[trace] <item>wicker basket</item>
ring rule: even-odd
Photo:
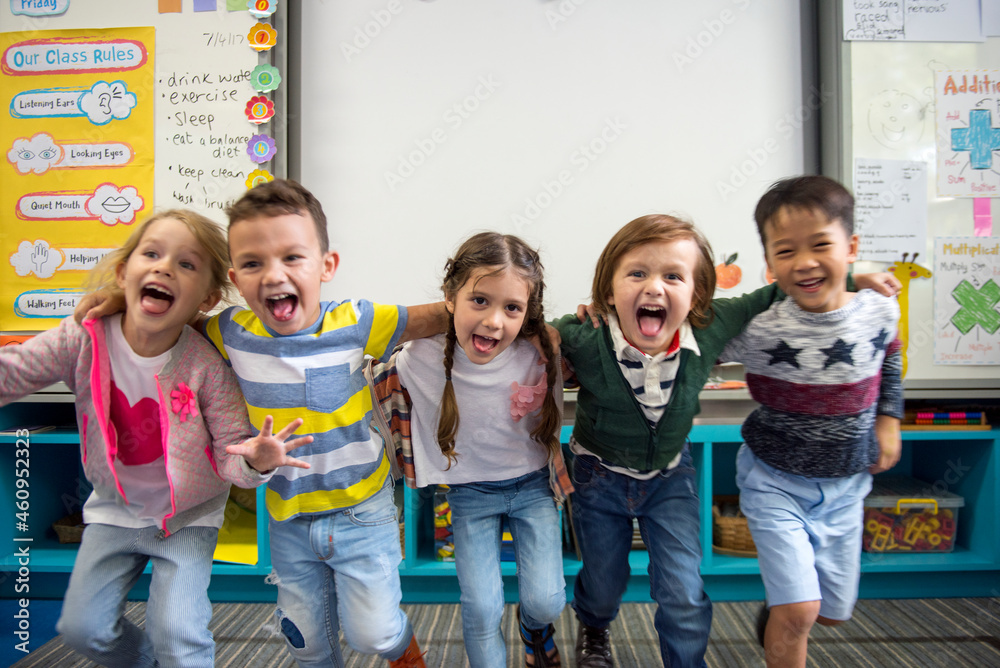
[[[81,543],[84,527],[82,513],[78,512],[63,517],[53,523],[52,527],[56,533],[60,544],[73,543]]]
[[[757,553],[745,516],[739,511],[735,517],[722,515],[720,508],[728,503],[739,505],[739,495],[718,495],[713,498],[713,546],[716,550],[740,556],[755,557]]]

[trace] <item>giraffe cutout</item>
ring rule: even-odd
[[[932,272],[916,263],[918,253],[913,254],[912,260],[907,261],[908,253],[904,253],[901,261],[895,262],[888,268],[902,284],[898,297],[898,301],[900,309],[900,319],[898,325],[898,336],[901,342],[902,372],[901,378],[905,378],[907,372],[908,324],[909,316],[908,312],[909,296],[908,291],[910,281],[915,278],[928,278],[932,277]]]

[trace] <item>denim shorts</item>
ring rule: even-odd
[[[763,462],[744,444],[737,455],[737,483],[740,488],[740,507],[746,517],[757,549],[761,574],[765,585],[768,606],[820,600],[820,616],[833,620],[850,619],[858,594],[864,498],[871,489],[872,475],[864,472],[841,478],[809,478],[781,471]]]

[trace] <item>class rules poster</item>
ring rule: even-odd
[[[39,330],[50,328],[72,312],[89,272],[106,253],[122,244],[152,204],[154,173],[153,101],[154,91],[154,28],[141,27],[124,29],[67,30],[0,33],[0,92],[8,110],[0,131],[4,159],[0,163],[0,209],[4,223],[0,228],[0,331]]]

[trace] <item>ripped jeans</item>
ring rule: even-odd
[[[395,660],[404,654],[413,634],[409,620],[399,607],[401,596],[398,568],[401,556],[392,481],[388,480],[380,491],[355,506],[321,515],[300,517],[284,522],[270,521],[269,527],[272,562],[278,586],[276,619],[291,654],[301,668],[317,666],[343,667],[339,638],[340,627],[348,644],[358,652],[378,655],[387,660]]]

